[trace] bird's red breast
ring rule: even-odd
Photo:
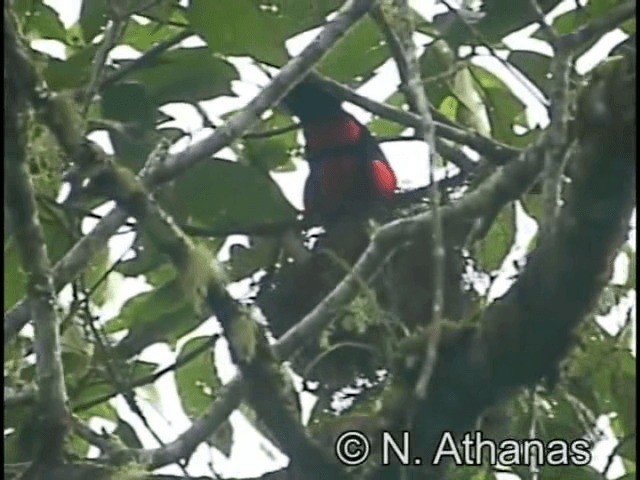
[[[366,128],[351,115],[343,110],[339,100],[313,83],[304,82],[292,90],[284,102],[299,119],[303,127],[306,145],[306,152],[310,167],[310,174],[306,181],[304,192],[305,210],[309,213],[318,213],[329,217],[354,208],[360,208],[377,200],[388,200],[392,197],[397,186],[396,177],[375,139]]]
[[[357,144],[362,136],[363,126],[349,116],[341,118],[336,118],[332,120],[323,120],[304,125],[304,134],[306,142],[307,152],[312,153],[318,151]]]

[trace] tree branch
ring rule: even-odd
[[[457,126],[453,126],[439,121],[435,121],[436,134],[446,139],[469,147],[485,157],[494,164],[501,165],[516,157],[522,151],[516,148],[505,145],[474,132]],[[329,92],[374,114],[409,127],[420,129],[423,121],[418,115],[395,108],[360,95],[354,91],[338,83],[315,72],[311,72],[309,76],[320,84]],[[436,115],[436,111],[431,113]]]
[[[47,432],[47,441],[40,445],[35,461],[40,465],[54,465],[62,462],[62,448],[67,430],[66,421],[68,417],[67,400],[60,346],[59,320],[54,289],[51,277],[51,269],[44,236],[38,215],[34,190],[28,170],[25,146],[25,127],[20,117],[25,115],[26,100],[20,90],[21,79],[16,77],[16,72],[9,67],[5,72],[5,125],[4,129],[5,147],[4,153],[5,199],[11,217],[18,254],[27,277],[27,300],[35,325],[36,380],[38,387],[38,408],[41,431]],[[11,67],[20,55],[13,13],[5,6],[4,16],[5,38],[5,55]]]

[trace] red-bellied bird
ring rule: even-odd
[[[397,186],[396,177],[378,143],[365,126],[360,123],[354,116],[342,109],[340,100],[314,83],[304,80],[288,94],[283,103],[299,119],[302,126],[306,145],[306,159],[309,163],[310,171],[304,190],[304,205],[306,214],[327,220],[337,219],[351,212],[360,212],[369,208],[382,201],[391,199]]]

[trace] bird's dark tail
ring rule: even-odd
[[[302,122],[319,120],[333,117],[342,112],[341,101],[323,89],[313,81],[305,80],[292,89],[288,95],[283,99],[283,105],[292,113],[298,117]]]

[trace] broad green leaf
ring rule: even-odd
[[[320,2],[309,0],[274,0],[267,2],[255,0],[237,0],[233,2],[227,2],[220,0],[193,0],[187,10],[187,17],[193,28],[207,43],[212,52],[237,56],[247,55],[266,63],[278,66],[284,64],[288,58],[284,42],[296,34],[306,31],[323,23],[327,14],[342,3],[336,0],[328,0]],[[213,20],[218,18],[224,19],[223,23]]]
[[[621,424],[625,427],[625,434],[632,433],[632,426],[636,424],[636,408],[637,404],[636,387],[636,363],[630,352],[625,355],[622,351],[618,356],[617,367],[613,373],[612,380],[612,394],[614,410],[617,414]]]
[[[101,110],[104,118],[126,123],[130,123],[149,128],[153,126],[156,119],[156,109],[148,96],[144,85],[138,83],[129,82],[125,83],[121,83],[110,86],[104,91],[101,97]]]
[[[172,102],[195,102],[213,98],[220,95],[229,95],[233,93],[230,87],[231,81],[239,79],[236,69],[228,62],[211,54],[204,46],[195,48],[182,48],[166,52],[149,62],[145,67],[138,70],[130,75],[129,79],[139,82],[146,88],[148,97],[158,106]],[[123,66],[131,62],[120,62]]]
[[[150,291],[141,293],[128,300],[123,306],[119,316],[108,324],[106,328],[106,333],[111,333],[125,328],[132,329],[139,329],[153,324],[162,316],[176,311],[190,303],[185,298],[177,278],[157,288]]]
[[[499,269],[510,250],[515,239],[515,209],[513,204],[509,204],[498,214],[484,239],[479,242],[476,248],[477,253],[476,257],[479,265],[486,271],[491,272]]]
[[[202,415],[209,407],[221,385],[215,366],[212,341],[211,337],[197,337],[190,340],[182,347],[177,358],[179,364],[186,361],[185,357],[189,357],[188,362],[180,366],[175,372],[177,389],[184,409],[189,418],[194,419]],[[195,352],[200,352],[194,358]]]
[[[134,449],[139,449],[144,448],[138,437],[135,431],[129,423],[119,418],[117,424],[115,431],[114,429],[113,435],[119,438],[125,446]]]
[[[297,129],[285,133],[263,138],[248,138],[243,141],[245,148],[243,154],[248,163],[264,171],[286,171],[294,168],[291,158],[290,151],[298,147],[297,138]],[[291,125],[291,121],[289,117],[281,114],[275,114],[260,124],[259,132],[266,132]]]
[[[317,67],[320,72],[338,81],[344,82],[352,81],[354,77],[361,77],[364,81],[373,75],[375,69],[384,63],[389,57],[389,52],[379,28],[371,18],[366,17],[349,30],[346,34],[334,48],[330,50]]]
[[[130,325],[128,334],[116,347],[117,354],[123,358],[129,358],[140,353],[146,347],[158,342],[166,342],[172,347],[177,340],[196,327],[206,318],[206,314],[196,312],[194,305],[184,297],[178,281],[174,279],[155,289],[152,296],[139,300],[138,304],[127,309],[123,318],[118,317],[107,324],[106,329],[112,331],[122,330],[123,325]],[[143,317],[132,317],[132,311],[138,311]],[[171,305],[163,309],[156,307],[167,304]]]
[[[207,443],[218,450],[226,456],[229,457],[231,453],[233,434],[233,428],[228,418],[227,418],[207,440]]]
[[[250,276],[261,268],[265,268],[273,264],[280,247],[280,241],[275,237],[253,237],[250,249],[238,244],[230,246],[230,258],[228,264],[228,269],[230,273],[230,281],[234,282]]]
[[[547,97],[549,96],[550,73],[549,75],[551,58],[537,52],[517,50],[510,53],[507,61],[516,67]]]
[[[83,0],[80,13],[79,23],[83,33],[85,42],[90,43],[102,30],[105,27],[109,17],[109,10],[107,0]]]
[[[218,0],[192,0],[187,11],[187,16],[194,30],[205,39],[210,50],[220,54],[237,56],[248,55],[261,61],[275,65],[281,65],[288,59],[284,41],[287,37],[283,30],[283,25],[278,20],[277,13],[269,9],[261,9],[258,2],[251,0],[236,0],[229,2]]]
[[[267,175],[254,168],[237,163],[217,160],[201,163],[190,170],[176,181],[174,190],[175,198],[188,213],[189,217],[183,219],[197,226],[221,228],[221,227],[248,226],[253,225],[257,221],[261,224],[291,220],[295,218],[296,213],[273,180]]]
[[[137,15],[144,16],[162,24],[168,21],[171,17],[174,10],[178,9],[180,4],[179,0],[156,0],[150,3],[148,0],[136,0],[134,1],[130,1],[129,9]]]
[[[465,68],[456,73],[453,80],[453,92],[460,103],[460,107],[454,120],[458,121],[462,125],[467,126],[485,136],[489,136],[491,132],[488,120],[487,110],[472,78],[469,71]]]
[[[478,86],[478,90],[483,98],[488,112],[491,125],[492,136],[497,140],[518,147],[525,147],[526,143],[523,146],[523,138],[515,134],[513,128],[523,117],[522,114],[525,110],[525,105],[519,98],[515,96],[508,86],[501,80],[492,73],[481,67],[474,65],[469,68]],[[530,139],[526,138],[527,144]]]
[[[84,279],[86,287],[92,291],[91,299],[97,306],[102,306],[106,300],[108,277],[106,274],[111,265],[108,248],[103,248],[96,253],[84,274]]]
[[[566,480],[570,479],[591,480],[602,480],[602,474],[594,468],[590,466],[575,466],[571,465],[551,466],[546,466],[541,467],[541,478],[548,480]]]
[[[23,31],[29,39],[49,39],[58,40],[64,43],[67,43],[67,33],[64,26],[57,13],[52,7],[44,4],[40,1],[32,1],[23,0],[14,3],[22,5],[14,5],[14,10],[17,14],[22,25]]]
[[[405,126],[380,117],[375,117],[367,126],[375,136],[387,136],[391,137],[400,135],[406,128]],[[384,103],[397,108],[401,108],[405,103],[405,97],[401,92],[397,91],[386,99]]]
[[[158,44],[171,38],[182,30],[178,28],[170,25],[159,26],[155,23],[149,23],[144,25],[131,20],[122,39],[122,43],[130,46],[140,52],[143,52]]]
[[[50,58],[46,67],[43,73],[49,88],[56,91],[79,88],[86,85],[89,79],[92,63],[97,49],[97,45],[88,45],[65,60]]]
[[[4,244],[4,311],[6,312],[12,307],[26,294],[26,275],[22,268],[15,245],[13,236]]]

